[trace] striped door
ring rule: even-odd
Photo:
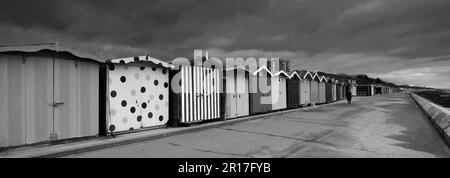
[[[219,74],[218,70],[203,67],[199,66],[182,66],[181,73],[181,109],[182,107],[181,116],[181,123],[189,123],[202,121],[207,120],[215,119],[220,117],[220,103],[219,88],[220,84],[218,78],[219,78]]]

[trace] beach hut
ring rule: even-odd
[[[254,81],[253,82],[249,82],[249,90],[250,98],[249,96],[250,102],[250,115],[265,113],[272,111],[272,104],[271,87],[271,83],[273,74],[270,72],[266,66],[261,66],[258,70],[253,73],[253,75],[250,75],[250,81]]]
[[[56,43],[15,46],[0,46],[0,147],[7,147],[80,137],[95,136],[99,134],[99,69],[102,61],[97,57],[74,50]]]
[[[106,69],[102,75],[107,82],[105,90],[107,94],[106,107],[106,128],[108,134],[127,131],[133,131],[146,128],[165,126],[169,118],[169,72],[171,65],[160,60],[147,56],[132,57],[113,59],[106,62]]]
[[[287,81],[287,107],[291,109],[300,107],[300,99],[301,101],[300,88],[301,78],[299,74],[295,71],[292,71],[290,75],[288,80]]]
[[[285,109],[287,108],[287,90],[286,86],[287,80],[289,76],[286,72],[282,71],[278,71],[271,79],[272,79],[271,85],[272,91],[271,89],[272,103],[273,103],[272,108],[273,111]]]
[[[305,106],[311,103],[310,96],[311,96],[310,92],[310,88],[311,82],[313,79],[313,77],[309,71],[303,70],[301,71],[297,71],[299,74],[302,80],[300,82],[300,104],[304,106]]]
[[[320,77],[319,84],[319,102],[317,103],[326,103],[326,85],[327,81],[325,77],[326,76],[320,76],[319,79]]]
[[[337,81],[336,86],[336,101],[338,101],[342,99],[342,81],[340,80],[335,80]]]
[[[332,84],[331,83],[332,95],[332,100],[333,102],[337,101],[337,82],[339,81],[335,80],[337,79],[331,78]]]
[[[332,85],[333,81],[331,80],[332,78],[327,77],[326,80],[326,87],[325,85],[326,91],[326,103],[331,103],[333,101],[332,96]]]
[[[221,74],[223,71],[216,68],[217,63],[214,61],[210,63],[213,64],[209,66],[204,63],[199,64],[195,61],[190,61],[190,63],[172,67],[169,78],[172,84],[169,96],[170,111],[169,114],[169,124],[176,127],[181,124],[183,125],[208,121],[219,119],[223,116],[221,105],[222,105],[220,93],[222,85]],[[201,58],[203,62],[210,61],[209,59]]]
[[[319,103],[319,87],[320,77],[315,72],[311,72],[313,79],[311,80],[310,89],[310,100],[311,104],[315,105],[315,104]]]
[[[225,104],[224,108],[225,114],[225,119],[235,118],[249,115],[249,77],[254,74],[244,68],[236,67],[235,67],[224,70],[225,73],[223,85],[224,85]]]
[[[357,94],[357,87],[356,80],[350,80],[350,90],[352,94],[352,96],[356,96]]]
[[[375,86],[374,89],[375,89],[374,93],[375,91],[374,95],[381,95],[382,93],[382,87],[380,86]]]
[[[357,91],[357,96],[373,96],[374,94],[374,89],[373,85],[369,84],[365,84],[367,85],[359,85],[356,87]]]

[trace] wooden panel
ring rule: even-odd
[[[237,102],[235,88],[236,88],[235,84],[236,85],[235,71],[226,71],[225,78],[225,93],[226,97],[225,104],[225,118],[233,118],[237,116],[237,105],[236,107]]]
[[[255,76],[250,76],[254,78],[251,80],[256,80],[255,84],[254,82],[249,82],[249,91],[253,91],[256,93],[250,93],[249,100],[250,110],[250,114],[255,114],[267,112],[271,111],[272,109],[271,91],[265,91],[272,87],[271,86],[271,78],[264,72],[262,72]],[[270,88],[265,88],[268,87]]]
[[[200,98],[199,92],[200,94],[199,87],[199,79],[198,81],[199,73],[199,68],[197,67],[193,67],[193,75],[192,82],[194,90],[194,97],[193,102],[194,106],[194,117],[190,120],[187,122],[194,122],[199,120],[200,116],[199,107],[200,109],[200,103],[199,96]],[[188,103],[186,104],[190,104],[192,103]]]
[[[271,93],[273,105],[272,106],[272,110],[277,110],[282,109],[282,105],[283,99],[281,91],[282,89],[281,78],[279,77],[272,77],[271,80],[271,86],[272,88]]]
[[[53,103],[53,58],[39,57],[27,57],[25,65],[26,67],[26,124],[26,143],[34,143],[49,140],[50,133],[53,133],[53,107],[49,104]]]
[[[310,98],[311,96],[310,102],[315,104],[319,102],[319,90],[318,92],[319,88],[319,82],[314,80],[312,82],[311,80],[310,96],[311,94]]]
[[[266,90],[262,88],[269,87],[266,89],[271,89],[272,83],[272,77],[269,76],[269,74],[263,74],[262,76],[266,75],[265,76],[267,77],[261,79],[258,84],[259,90],[261,90],[262,94],[261,99],[261,103],[264,112],[268,112],[272,111],[272,106],[273,102],[272,97],[272,90],[268,91],[268,92],[263,90]]]
[[[187,102],[188,107],[187,108],[189,112],[188,111],[187,116],[189,119],[185,122],[189,122],[194,121],[194,117],[195,118],[197,113],[196,112],[195,105],[193,104],[196,98],[196,94],[194,92],[194,85],[192,75],[193,77],[193,68],[190,66],[186,66],[186,71],[185,78],[187,82],[186,83],[187,101],[186,99],[185,103]]]
[[[10,55],[0,54],[0,80],[1,84],[0,89],[1,102],[0,109],[0,147],[5,147],[25,144],[25,73],[22,56],[16,55]]]
[[[248,77],[245,72],[246,71],[239,70],[238,72],[237,70],[236,81],[236,87],[237,99],[236,103],[237,111],[237,116],[240,117],[244,116],[249,115],[249,106],[248,81]]]
[[[328,103],[332,102],[332,84],[330,83],[326,83],[326,102]]]
[[[221,84],[220,86],[221,81],[219,73],[219,70],[215,69],[214,70],[214,76],[215,76],[213,80],[214,80],[215,86],[214,84],[215,89],[214,94],[215,92],[215,108],[214,106],[215,114],[215,118],[220,118],[221,109],[220,108],[221,98],[220,100]]]
[[[93,136],[99,134],[99,118],[98,120],[99,112],[99,65],[95,63],[87,62],[78,62],[78,71],[77,69],[78,77],[78,136]]]
[[[332,101],[336,101],[337,99],[337,92],[336,89],[337,91],[336,84],[333,83],[332,86]]]
[[[301,79],[300,81],[299,79],[298,86],[298,102],[299,106],[303,105],[305,103],[301,103],[303,102],[302,99],[303,101],[302,90],[303,92],[302,88],[304,84]]]
[[[7,100],[8,92],[7,88],[8,86],[7,82],[8,74],[7,76],[8,70],[8,59],[10,56],[4,54],[0,54],[0,98],[4,98],[0,100],[0,147],[3,147],[10,146],[9,141],[9,125],[8,127],[9,120],[8,113]]]
[[[261,93],[258,87],[258,77],[256,76],[251,75],[250,78],[251,76],[250,80],[256,80],[256,83],[252,82],[249,82],[249,90],[250,92],[249,99],[250,113],[251,115],[263,112],[260,102],[261,102]]]
[[[326,84],[324,82],[320,82],[319,85],[319,103],[325,103],[326,101]]]
[[[78,133],[78,108],[77,99],[78,101],[77,73],[76,62],[71,60],[61,59],[54,59],[54,103],[63,103],[54,108],[54,133],[56,133],[59,139],[63,139],[67,138],[76,137]]]
[[[336,100],[341,100],[342,98],[342,90],[341,92],[342,88],[341,85],[336,85]]]
[[[206,99],[207,111],[206,113],[207,119],[213,119],[213,117],[211,115],[211,110],[213,106],[211,100],[210,100],[212,95],[211,92],[210,88],[212,85],[211,81],[212,69],[206,69],[207,75],[205,77],[205,81],[206,85],[204,86],[206,90]]]
[[[308,80],[305,79],[301,81],[301,104],[308,104],[310,103],[310,99],[311,95],[310,92],[311,82]]]
[[[287,107],[290,108],[295,108],[299,106],[300,102],[300,95],[299,97],[300,91],[300,80],[293,79],[289,79],[288,81],[287,79]]]
[[[283,109],[287,108],[287,78],[281,78],[281,89],[280,87],[281,91],[280,90],[281,94],[282,100],[281,103],[282,101],[281,105]]]
[[[181,108],[181,122],[186,122],[187,120],[188,115],[186,113],[186,94],[187,91],[186,90],[187,79],[186,78],[186,66],[181,66],[180,74],[181,76],[181,104],[180,102]]]

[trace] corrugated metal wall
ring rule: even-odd
[[[98,109],[99,67],[98,63],[78,61],[76,58],[73,59],[45,57],[38,57],[38,55],[22,53],[23,55],[16,55],[0,54],[0,64],[1,84],[0,95],[3,99],[0,108],[0,147],[4,147],[36,143],[53,139],[62,139],[87,136],[93,136],[98,134]]]

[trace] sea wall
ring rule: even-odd
[[[429,118],[438,131],[444,138],[447,144],[450,145],[450,109],[437,105],[426,99],[413,93],[411,93],[412,98],[415,100],[422,109],[429,117]]]

